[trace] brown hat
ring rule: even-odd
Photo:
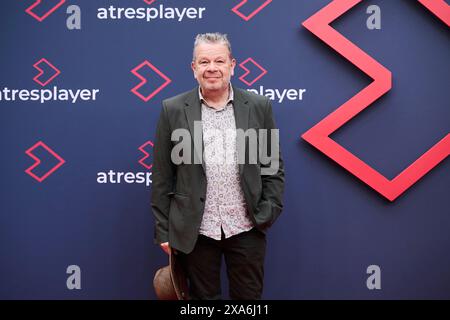
[[[188,288],[187,281],[182,268],[174,253],[174,250],[172,249],[169,255],[169,265],[159,269],[155,274],[153,282],[154,288],[157,296],[159,300],[189,300],[188,292]]]

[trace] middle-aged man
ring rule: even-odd
[[[263,287],[266,232],[280,214],[283,208],[284,174],[283,163],[278,145],[278,132],[274,123],[270,101],[266,98],[232,86],[230,80],[233,75],[236,62],[232,56],[231,47],[226,35],[218,33],[197,34],[194,47],[192,70],[199,87],[164,101],[155,137],[152,190],[152,207],[155,218],[155,241],[168,255],[172,249],[183,266],[189,282],[189,294],[191,299],[221,299],[220,273],[222,256],[225,257],[231,299],[260,299]],[[253,150],[259,150],[257,158],[251,156]],[[262,154],[267,155],[270,161],[263,161]],[[252,139],[251,130],[256,132]],[[186,141],[186,132],[190,134]]]

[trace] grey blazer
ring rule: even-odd
[[[154,146],[154,157],[152,173],[152,191],[151,204],[153,213],[155,217],[155,232],[154,237],[155,243],[169,242],[171,247],[185,253],[191,253],[196,243],[204,209],[207,183],[203,161],[194,162],[194,157],[202,158],[200,144],[191,141],[191,164],[182,163],[177,165],[171,161],[171,152],[173,147],[181,141],[171,141],[172,131],[178,128],[189,129],[193,138],[194,134],[194,121],[201,121],[201,105],[197,88],[168,99],[164,100],[157,127]],[[284,167],[280,151],[278,169],[273,175],[261,175],[261,168],[270,166],[262,164],[258,156],[257,162],[252,164],[247,161],[239,166],[242,187],[248,209],[254,224],[260,231],[265,232],[274,222],[280,214],[283,208],[284,176]],[[269,98],[233,87],[234,93],[234,108],[236,127],[245,130],[249,128],[260,129],[276,129]],[[270,133],[267,144],[270,148]],[[248,144],[248,137],[246,137],[246,147]],[[248,146],[246,156],[248,158]]]

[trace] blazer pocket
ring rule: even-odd
[[[189,198],[189,195],[183,193],[177,192],[175,192],[174,195],[176,196]]]
[[[181,193],[175,192],[172,201],[175,201],[177,205],[180,209],[183,209],[182,212],[185,213],[185,211],[190,209],[190,197],[187,195]]]
[[[170,197],[178,196],[181,197],[185,197],[189,198],[189,195],[183,193],[175,192],[170,192],[166,194]]]

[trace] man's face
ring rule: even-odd
[[[234,68],[236,64],[235,59],[230,59],[230,56],[228,48],[224,43],[201,43],[195,47],[195,61],[192,62],[192,68],[194,75],[202,89],[206,91],[226,91],[232,75],[234,75]]]

